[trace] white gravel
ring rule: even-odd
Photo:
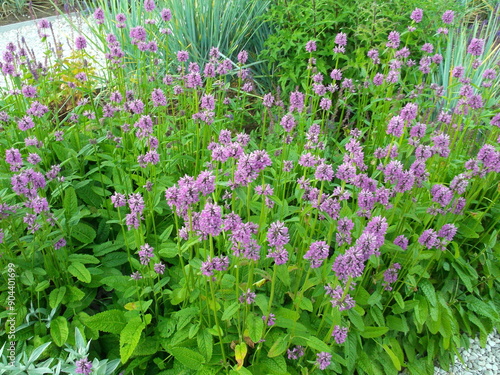
[[[49,36],[46,43],[42,43],[37,26],[37,21],[31,21],[23,22],[19,24],[0,27],[0,57],[4,52],[11,41],[18,49],[21,44],[21,38],[24,37],[29,48],[41,63],[44,61],[44,53],[47,47],[47,43],[51,49],[55,49],[54,37],[57,42],[62,44],[62,53],[64,58],[70,56],[74,48],[74,43],[76,36],[81,35],[85,36],[88,42],[88,46],[85,50],[90,56],[96,56],[100,65],[104,61],[104,57],[102,53],[97,50],[93,44],[97,41],[92,35],[87,24],[83,18],[77,14],[73,14],[68,16],[58,16],[46,18],[52,23],[53,37],[50,29],[43,29],[42,31]],[[6,83],[3,75],[0,70],[0,87],[5,87]],[[71,23],[64,18],[66,17],[70,19]],[[70,24],[73,23],[74,27]]]
[[[434,375],[496,375],[500,374],[500,334],[496,331],[488,336],[487,343],[485,348],[481,347],[478,338],[474,339],[470,338],[470,345],[469,349],[461,349],[460,353],[465,363],[462,363],[457,359],[453,366],[450,367],[450,371],[447,372],[439,368],[435,368]]]

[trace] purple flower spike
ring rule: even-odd
[[[88,375],[91,374],[92,370],[92,364],[87,358],[83,358],[75,362],[76,366],[75,373],[78,374]]]
[[[324,370],[330,365],[332,356],[330,353],[326,352],[321,352],[317,354],[317,358],[316,363],[320,370]]]

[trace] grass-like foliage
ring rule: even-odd
[[[147,0],[134,18],[98,8],[91,19],[104,42],[105,68],[88,55],[88,38],[77,36],[69,59],[50,51],[50,38],[43,34],[49,25],[40,21],[41,43],[47,43],[46,65],[35,63],[23,45],[10,44],[1,64],[7,87],[0,90],[0,239],[2,278],[0,300],[8,309],[0,314],[2,335],[11,335],[14,357],[1,352],[0,373],[26,373],[39,365],[38,373],[109,374],[114,371],[126,374],[395,374],[406,368],[410,374],[432,374],[436,362],[445,369],[471,336],[479,333],[482,343],[498,323],[500,180],[500,114],[498,110],[498,47],[488,35],[498,32],[498,21],[466,31],[457,13],[411,11],[403,25],[386,30],[385,40],[376,40],[361,53],[351,48],[359,42],[350,31],[321,35],[293,47],[303,55],[301,81],[290,93],[270,92],[259,94],[248,66],[249,52],[237,49],[249,35],[244,28],[234,45],[226,41],[227,54],[193,37],[201,30],[176,34],[177,25],[196,25],[175,8],[162,8]],[[322,57],[331,65],[325,75],[315,65]],[[177,43],[189,43],[178,50],[171,49]],[[221,10],[205,10],[207,17]]]

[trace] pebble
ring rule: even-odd
[[[500,335],[496,330],[488,336],[487,344],[483,349],[480,345],[478,338],[470,340],[470,345],[469,349],[459,349],[460,353],[464,361],[462,364],[458,358],[457,358],[454,364],[450,366],[449,372],[437,367],[434,369],[434,375],[500,375]]]

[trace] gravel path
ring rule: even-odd
[[[496,375],[500,374],[500,334],[496,331],[488,336],[487,344],[485,348],[482,348],[479,343],[479,339],[470,339],[470,345],[469,349],[461,349],[460,352],[464,362],[463,364],[457,359],[455,363],[448,372],[438,368],[435,368],[434,375]]]
[[[460,351],[465,363],[463,365],[457,358],[457,362],[451,367],[449,372],[435,367],[435,375],[500,375],[500,335],[496,331],[489,335],[487,345],[484,349],[480,347],[478,339],[471,339],[471,344],[469,349],[463,349]],[[16,25],[0,27],[0,53],[3,54],[8,43],[13,42],[16,46],[23,36],[36,56],[42,57],[45,50],[45,45],[40,42],[36,22],[32,21]],[[75,37],[82,34],[87,36],[91,35],[87,25],[77,16],[71,16],[79,30],[74,30],[62,16],[48,18],[52,23],[55,36],[57,40],[63,43],[63,56],[70,56],[74,43]],[[97,56],[99,61],[103,61],[102,53],[98,52],[89,42],[88,48],[85,50],[92,55]],[[3,75],[0,75],[0,87],[4,87],[5,83]],[[53,38],[48,38],[51,42]]]
[[[52,23],[52,27],[56,41],[62,43],[63,58],[69,56],[73,51],[75,38],[79,35],[87,35],[88,45],[86,49],[89,55],[96,56],[99,62],[105,61],[103,54],[95,49],[92,44],[91,34],[88,26],[79,15],[74,14],[69,16],[72,21],[76,26],[76,30],[65,20],[64,16],[56,16],[45,19]],[[36,21],[27,21],[19,24],[4,26],[0,27],[0,53],[2,56],[7,46],[11,42],[18,47],[21,43],[21,38],[24,37],[29,48],[38,59],[43,62],[43,58],[46,47],[46,43],[42,43],[39,34]],[[47,41],[52,49],[54,48],[54,39],[49,28],[42,31],[49,35]],[[0,70],[0,87],[5,87],[6,81]]]

